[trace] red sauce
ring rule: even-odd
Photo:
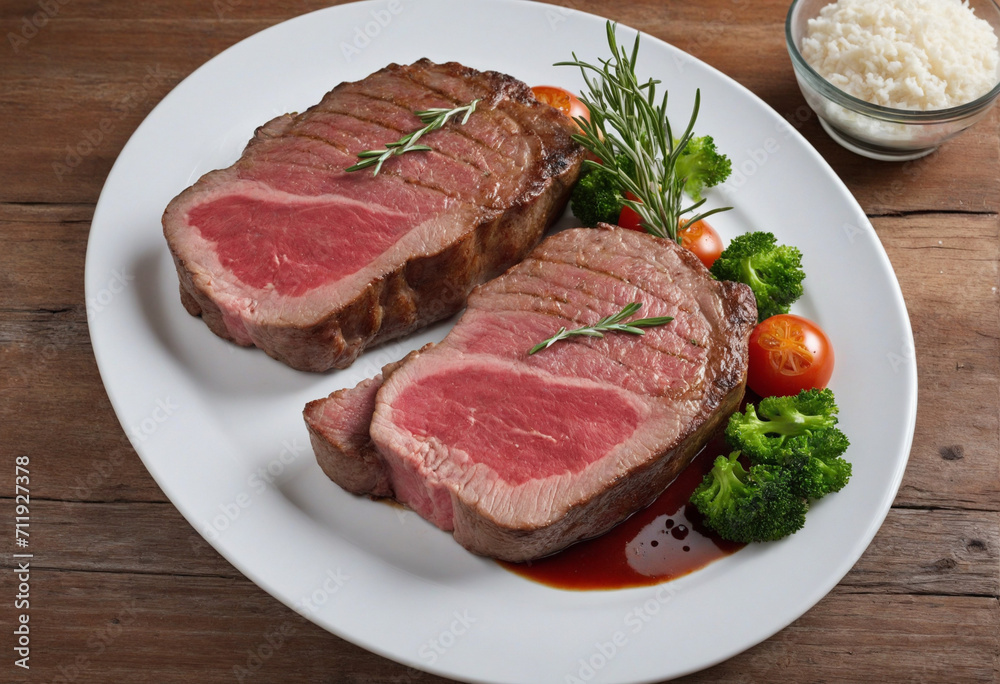
[[[730,452],[721,433],[709,442],[692,462],[660,496],[652,505],[638,512],[604,535],[572,546],[552,556],[525,563],[499,562],[502,566],[522,576],[553,587],[578,590],[615,589],[656,584],[688,574],[741,549],[745,545],[724,540],[703,525],[702,517],[696,508],[687,503],[692,492],[711,469],[716,457]]]

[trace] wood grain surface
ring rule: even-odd
[[[0,576],[0,682],[438,682],[443,680],[373,655],[314,626],[255,586],[210,548],[172,506],[140,463],[109,405],[90,347],[83,290],[84,260],[94,206],[113,161],[139,123],[172,87],[215,54],[259,30],[329,3],[315,0],[152,0],[142,3],[96,0],[4,0],[0,7],[0,291],[0,506],[5,527]],[[1000,138],[996,111],[967,133],[924,160],[900,164],[872,162],[842,150],[824,134],[796,87],[782,37],[787,0],[568,1],[559,4],[614,18],[674,44],[736,79],[770,104],[810,141],[840,175],[870,217],[898,275],[913,326],[920,390],[917,424],[908,469],[887,520],[858,564],[816,607],[770,639],[711,669],[686,677],[689,682],[791,681],[980,682],[1000,680],[1000,307],[998,273],[1000,254]],[[15,623],[14,462],[21,455],[31,462],[31,670],[15,668],[12,633]]]

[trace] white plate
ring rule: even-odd
[[[803,531],[780,543],[753,546],[679,580],[651,588],[587,592],[558,591],[527,581],[467,552],[414,514],[345,494],[322,475],[311,454],[300,412],[305,402],[356,382],[405,352],[444,335],[448,324],[366,354],[347,371],[320,375],[295,372],[255,350],[240,349],[218,338],[180,306],[176,276],[161,232],[160,215],[169,200],[203,173],[234,161],[255,127],[277,114],[305,109],[339,81],[360,78],[392,61],[406,63],[422,57],[508,72],[531,84],[556,84],[580,90],[579,72],[552,64],[576,53],[591,60],[607,54],[603,19],[546,5],[502,0],[381,0],[320,10],[265,30],[224,52],[187,78],[157,106],[128,142],[107,180],[95,214],[87,253],[86,284],[90,330],[100,371],[116,413],[148,470],[185,517],[232,563],[263,589],[333,633],[394,660],[453,678],[483,682],[641,682],[677,676],[717,663],[772,635],[808,610],[840,580],[868,545],[890,507],[905,467],[915,418],[916,376],[911,333],[902,297],[885,253],[861,209],[826,163],[782,118],[734,81],[669,45],[647,37],[640,52],[640,71],[661,78],[672,93],[672,117],[685,121],[697,86],[703,103],[697,131],[711,134],[734,161],[734,178],[710,200],[737,207],[713,221],[726,238],[752,228],[770,230],[805,253],[806,295],[794,309],[822,323],[834,341],[838,361],[833,381],[856,472],[848,488],[816,504]],[[630,42],[635,32],[621,27],[620,40]]]

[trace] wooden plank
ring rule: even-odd
[[[995,461],[1000,450],[1000,338],[997,331],[1000,312],[998,261],[1000,254],[1000,219],[996,215],[974,216],[933,215],[875,219],[876,228],[893,264],[906,301],[915,338],[920,401],[911,459],[896,503],[907,505],[961,506],[997,509],[1000,504],[1000,472]],[[899,349],[900,356],[907,356],[907,350]]]
[[[688,684],[694,682],[742,683],[747,682],[854,682],[877,681],[882,683],[911,682],[977,682],[996,681],[1000,613],[996,598],[915,596],[848,595],[835,590],[804,616],[774,637],[716,667],[694,676],[677,680]]]
[[[92,211],[89,207],[41,205],[0,205],[0,310],[35,311],[74,308],[83,304],[84,270],[87,239]]]
[[[32,574],[32,656],[30,677],[9,667],[11,682],[50,681],[59,676],[78,683],[119,681],[156,683],[245,681],[250,682],[440,682],[447,681],[380,658],[321,630],[242,579],[35,570]],[[803,617],[767,641],[722,664],[680,681],[693,682],[801,681],[865,681],[873,678],[886,683],[920,681],[987,682],[995,675],[1000,613],[996,597],[938,596],[895,596],[833,592]],[[12,608],[3,606],[4,624],[11,624]]]
[[[187,522],[172,504],[136,502],[112,503],[89,503],[37,500],[32,507],[32,551],[37,556],[32,566],[42,569],[99,572],[228,577],[242,580],[244,576],[211,547]],[[1,559],[0,567],[10,567],[11,559]]]
[[[997,570],[1000,559],[1000,513],[992,511],[979,511],[908,509],[893,508],[869,547],[838,587],[840,592],[1000,596],[1000,575]]]

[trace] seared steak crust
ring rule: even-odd
[[[391,65],[363,80],[339,85],[303,114],[280,116],[259,128],[234,166],[207,174],[171,202],[163,217],[164,231],[179,275],[181,299],[189,314],[200,315],[213,332],[242,346],[254,345],[296,369],[316,371],[347,367],[368,346],[408,333],[455,313],[463,306],[471,289],[523,258],[562,211],[581,164],[583,150],[571,140],[572,122],[536,100],[527,86],[507,75],[421,60],[409,66]],[[478,97],[482,100],[466,125],[451,124],[420,139],[434,150],[391,157],[377,177],[369,170],[346,174],[361,149],[378,149],[423,125],[412,113],[420,108],[461,106]],[[255,223],[261,215],[284,217],[278,227]],[[336,242],[324,243],[326,234],[334,235]]]

